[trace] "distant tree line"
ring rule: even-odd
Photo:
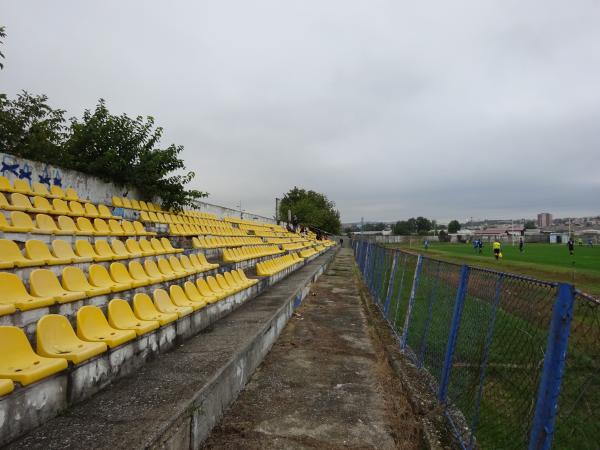
[[[286,221],[288,216],[288,211],[291,211],[292,221],[294,225],[301,225],[320,230],[333,234],[339,234],[341,226],[340,215],[334,202],[329,200],[326,195],[312,190],[307,190],[302,188],[294,187],[285,194],[280,203],[279,212],[279,217]]]
[[[457,233],[460,229],[460,223],[456,220],[452,220],[447,227],[444,225],[438,225],[436,221],[420,216],[418,217],[396,222],[392,228],[393,233],[397,235],[429,235],[433,233],[440,232]]]

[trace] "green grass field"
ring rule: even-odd
[[[481,255],[469,244],[431,243],[428,250],[424,249],[421,242],[417,243],[413,242],[412,245],[406,244],[400,246],[405,249],[411,248],[412,250],[434,258],[497,270],[522,274],[548,281],[562,281],[575,284],[580,290],[596,296],[600,296],[600,245],[590,248],[586,246],[576,246],[574,255],[570,257],[566,244],[526,244],[524,252],[520,253],[517,243],[513,246],[509,244],[503,245],[503,259],[496,261],[493,255],[491,244],[485,243]]]

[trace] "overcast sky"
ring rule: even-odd
[[[563,216],[600,214],[600,3],[596,1],[438,1],[225,1],[56,1],[1,0],[0,23],[6,26],[5,69],[0,72],[0,90],[12,96],[23,89],[49,95],[51,104],[77,116],[104,97],[112,113],[152,115],[165,130],[163,144],[175,143],[185,145],[184,160],[197,175],[192,187],[211,192],[208,201],[234,207],[240,200],[244,209],[272,217],[275,199],[295,185],[323,192],[339,206],[343,221],[399,219],[419,215],[440,219],[531,217],[544,210]]]

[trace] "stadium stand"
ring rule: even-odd
[[[193,336],[209,323],[206,317],[216,320],[301,266],[304,262],[321,254],[335,244],[330,241],[317,241],[314,234],[299,235],[277,225],[228,217],[222,218],[200,211],[164,211],[154,203],[114,196],[111,207],[81,199],[75,189],[16,180],[0,176],[0,402],[15,395],[35,398],[41,391],[49,400],[39,407],[45,411],[33,420],[31,414],[14,411],[13,419],[24,422],[0,436],[1,446],[29,429],[58,414],[69,404],[86,399],[116,379],[132,373],[151,355],[170,350],[176,341]],[[57,375],[68,386],[77,386],[76,391],[55,388]],[[109,358],[115,352],[120,352],[118,358]],[[133,348],[146,348],[142,354]]]

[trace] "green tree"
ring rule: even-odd
[[[524,223],[524,228],[527,229],[535,229],[536,227],[536,223],[534,221],[530,220]]]
[[[68,134],[68,128],[65,123],[64,110],[54,109],[48,105],[46,95],[31,95],[24,90],[13,100],[8,99],[5,94],[0,94],[0,147],[3,151],[20,157],[46,162],[51,162],[66,167],[70,167],[71,158],[66,152],[63,147]]]
[[[63,110],[53,108],[48,105],[46,96],[33,96],[24,91],[13,100],[8,99],[6,95],[0,94],[0,149],[13,155],[87,173],[118,185],[137,188],[145,201],[161,197],[163,208],[179,209],[192,204],[194,200],[205,197],[206,193],[184,188],[194,177],[194,172],[185,172],[184,162],[177,156],[184,150],[182,146],[171,145],[165,148],[158,148],[163,129],[159,127],[155,128],[153,117],[143,118],[139,116],[133,119],[124,114],[116,117],[110,114],[104,101],[100,100],[94,111],[86,110],[81,119],[72,118],[69,125],[65,122]]]
[[[450,242],[450,237],[446,231],[442,230],[441,229],[438,235],[438,238],[440,242]]]
[[[411,234],[412,230],[410,229],[410,225],[408,221],[399,221],[394,224],[392,230],[395,235],[407,235]]]
[[[457,233],[461,228],[461,227],[460,223],[456,220],[453,220],[449,222],[448,227],[448,232],[451,233]]]
[[[0,26],[0,38],[2,38],[2,39],[6,37],[5,26]],[[5,59],[5,56],[1,50],[0,52],[0,59],[3,60]],[[0,69],[4,69],[4,65],[1,61],[0,63]],[[0,40],[0,45],[3,45],[4,42]]]
[[[323,194],[310,190],[293,187],[282,199],[280,203],[280,217],[288,219],[288,210],[291,210],[292,217],[296,217],[298,223],[304,225],[317,228],[333,234],[338,234],[341,228],[340,213],[335,207],[335,203],[331,201]]]
[[[420,216],[416,218],[416,221],[417,233],[421,234],[429,232],[433,227],[431,221],[424,217]]]
[[[364,231],[381,231],[386,229],[387,227],[385,223],[381,222],[377,223],[365,223],[364,226]]]

